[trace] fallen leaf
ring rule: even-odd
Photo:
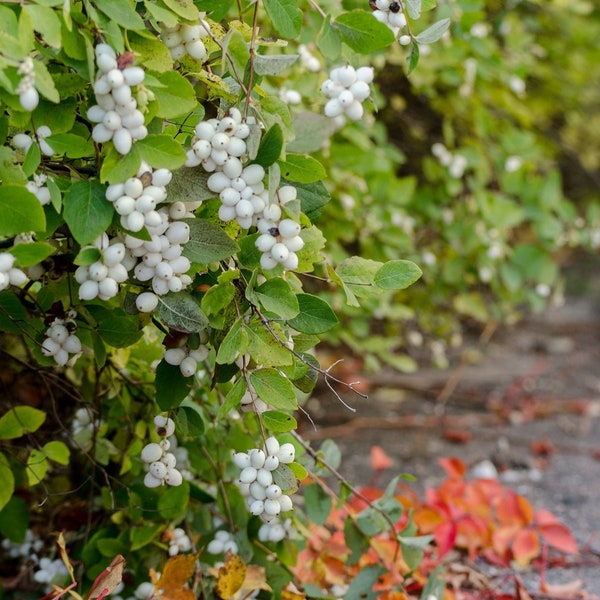
[[[467,431],[463,430],[455,429],[445,429],[442,434],[442,437],[447,441],[451,443],[460,444],[465,444],[471,441],[472,437],[471,433]]]
[[[467,469],[465,463],[456,457],[446,457],[442,458],[437,459],[438,464],[442,467],[449,477],[458,479],[462,479],[465,474]]]
[[[160,578],[156,582],[155,575],[151,570],[152,580],[156,589],[162,590],[160,595],[163,599],[176,600],[188,600],[188,598],[195,598],[195,596],[189,588],[184,587],[194,572],[196,566],[197,554],[187,554],[185,555],[177,555],[168,559],[162,571]]]
[[[557,597],[564,598],[579,597],[580,593],[583,589],[584,583],[580,578],[569,582],[558,584],[548,584],[547,582],[543,582],[540,587],[540,591]]]
[[[373,471],[382,471],[392,466],[393,461],[385,452],[380,446],[376,445],[371,447],[370,455],[371,461],[371,467]]]
[[[541,553],[541,545],[538,533],[530,529],[525,529],[518,532],[515,536],[511,546],[513,557],[516,563],[521,566],[527,566],[536,557]]]

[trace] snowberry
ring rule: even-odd
[[[238,480],[242,483],[247,483],[249,484],[256,480],[257,474],[257,469],[251,466],[243,468],[241,472]]]
[[[233,459],[234,463],[238,468],[243,469],[250,466],[250,458],[248,454],[243,452],[239,452],[234,454]]]
[[[265,488],[272,484],[273,480],[273,476],[272,471],[265,468],[260,468],[257,472],[256,481]]]
[[[143,448],[142,452],[141,457],[144,462],[151,463],[155,462],[160,460],[163,455],[163,450],[158,443],[149,443]]]
[[[144,485],[149,488],[154,488],[163,485],[164,480],[161,477],[160,479],[151,474],[153,473],[147,472],[144,478]]]
[[[181,485],[183,481],[183,477],[180,471],[176,469],[172,468],[168,469],[165,478],[166,483],[171,486],[176,487]]]
[[[268,455],[265,460],[264,469],[269,470],[267,471],[272,471],[277,469],[279,465],[279,458],[275,455]]]
[[[285,443],[280,446],[279,452],[278,450],[277,455],[281,463],[289,463],[294,461],[295,455],[295,449],[292,443]]]
[[[175,429],[175,425],[174,421],[170,418],[162,415],[158,415],[154,417],[154,424],[156,428],[158,434],[165,437],[169,437],[174,434]]]
[[[281,512],[287,512],[293,509],[293,504],[292,500],[289,495],[282,494],[278,499],[279,504]]]

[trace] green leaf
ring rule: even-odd
[[[206,315],[217,315],[220,313],[233,302],[236,294],[236,288],[232,282],[224,282],[211,286],[201,299],[201,307]]]
[[[256,54],[254,60],[254,69],[256,74],[263,76],[274,76],[279,74],[288,68],[296,62],[299,55],[295,54],[291,55],[282,54],[274,55],[266,55]]]
[[[70,158],[80,158],[94,155],[94,146],[91,140],[87,139],[75,134],[69,133],[62,133],[49,136],[45,139],[54,150],[56,154],[63,154]]]
[[[381,575],[385,573],[385,569],[379,565],[373,565],[363,568],[353,579],[344,596],[344,600],[376,600],[379,596],[378,592],[373,592],[373,587]]]
[[[421,44],[430,44],[439,40],[450,27],[450,18],[444,18],[433,24],[415,37],[416,41]]]
[[[39,145],[33,142],[27,151],[22,167],[24,174],[28,177],[32,176],[37,170],[41,162],[41,153]]]
[[[264,0],[264,6],[268,16],[278,34],[282,37],[288,39],[292,39],[298,36],[301,29],[303,16],[301,11],[298,7],[296,0]]]
[[[34,432],[42,425],[46,418],[46,413],[38,409],[27,406],[17,406],[8,410],[0,419],[0,440],[15,439],[20,437],[28,433]]]
[[[154,93],[158,102],[158,109],[157,116],[167,119],[178,117],[186,114],[194,110],[198,103],[194,89],[190,82],[182,75],[176,71],[169,71],[157,75],[157,78],[163,86],[157,87],[148,86]]]
[[[321,163],[308,154],[288,154],[285,161],[278,161],[281,171],[282,177],[291,181],[303,183],[313,183],[326,177],[326,172]]]
[[[320,216],[322,212],[322,208],[330,201],[331,197],[329,192],[323,183],[319,181],[309,184],[296,184],[297,195],[301,202],[301,210],[309,219],[312,222],[316,221]]]
[[[58,103],[60,100],[60,96],[57,90],[53,79],[44,63],[38,60],[34,60],[35,86],[42,96],[54,103]]]
[[[256,296],[265,310],[271,312],[284,319],[290,319],[298,315],[299,311],[299,305],[298,300],[289,283],[279,276],[268,280],[255,289]]]
[[[296,132],[296,138],[286,145],[286,151],[291,153],[310,154],[319,151],[330,137],[334,130],[334,125],[331,119],[322,115],[305,111],[294,115],[293,120],[294,128]]]
[[[238,356],[246,352],[248,344],[248,333],[243,325],[243,316],[233,324],[220,344],[217,351],[216,362],[219,364],[232,364]]]
[[[30,487],[37,485],[44,479],[48,469],[48,461],[44,453],[40,450],[36,449],[32,449],[27,459],[26,472],[27,480]]]
[[[220,420],[224,418],[231,410],[239,408],[240,402],[247,389],[246,382],[244,377],[240,377],[229,391],[226,396],[224,401],[219,408],[217,414],[217,419]]]
[[[257,318],[249,322],[245,328],[248,334],[248,347],[247,351],[257,364],[268,364],[274,366],[283,366],[292,364],[293,360],[293,356],[289,350],[281,345]],[[279,336],[281,340],[287,339],[284,333],[276,323],[272,322],[271,327]]]
[[[190,227],[190,240],[184,245],[183,255],[190,259],[191,261],[202,264],[207,264],[216,261],[223,260],[231,256],[239,250],[238,244],[226,234],[221,227],[207,220],[197,219],[186,219],[185,221]]]
[[[63,441],[50,441],[43,446],[43,452],[47,458],[61,465],[69,465],[70,450]]]
[[[304,293],[297,294],[299,306],[299,314],[292,319],[288,319],[288,324],[299,332],[310,334],[319,334],[327,331],[337,325],[338,320],[335,314],[327,302],[316,296]]]
[[[273,432],[278,433],[288,432],[297,428],[297,422],[294,417],[284,412],[271,410],[261,413],[261,419],[265,428]]]
[[[26,502],[20,497],[13,496],[0,512],[0,534],[14,542],[22,543],[25,539],[26,534],[29,524],[29,509]],[[9,480],[6,480],[7,484],[9,486]]]
[[[114,212],[113,206],[105,197],[105,187],[96,180],[76,181],[64,195],[64,218],[74,237],[81,246],[90,244],[103,233],[104,233],[111,223]]]
[[[394,42],[395,37],[392,31],[384,24],[380,22],[369,12],[362,10],[355,10],[345,13],[335,19],[332,25],[337,30],[341,37],[343,42],[356,52],[363,54],[369,54],[382,49]]]
[[[23,327],[21,323],[27,319],[27,311],[15,294],[9,291],[2,291],[0,294],[0,331],[19,334],[23,332]]]
[[[259,397],[267,404],[279,410],[295,410],[297,407],[297,402],[293,386],[289,380],[278,371],[272,368],[265,368],[256,370],[250,374],[250,381]]]
[[[274,483],[278,485],[282,490],[283,493],[289,495],[295,493],[298,489],[299,485],[296,476],[290,467],[286,464],[280,463],[277,469],[272,472]]]
[[[41,34],[47,45],[60,50],[61,44],[61,26],[60,21],[55,11],[50,8],[45,6],[25,5],[22,10],[29,14],[35,30]]]
[[[279,159],[283,146],[283,133],[280,125],[276,123],[265,133],[261,141],[256,157],[253,162],[262,166],[266,169]]]
[[[180,292],[176,294],[170,293],[166,295],[159,297],[159,302],[156,313],[159,319],[163,321],[167,326],[177,331],[186,333],[199,332],[205,330],[208,326],[208,320],[202,311],[197,300],[192,297],[189,293],[184,292]]]
[[[160,73],[164,73],[173,69],[173,60],[168,48],[157,38],[150,38],[133,33],[129,31],[128,38],[132,50],[137,54],[139,63],[148,69]]]
[[[50,256],[56,251],[55,247],[45,242],[30,242],[32,243],[17,244],[10,249],[10,253],[16,258],[16,262],[19,267],[26,267],[38,264]]]
[[[411,49],[408,59],[408,75],[415,69],[418,64],[420,56],[420,52],[419,47],[417,43],[413,43]]]
[[[214,198],[218,196],[208,188],[206,184],[208,177],[213,173],[208,173],[200,168],[182,168],[173,172],[173,175],[168,187],[168,202],[173,202],[177,201],[186,202],[197,202]]]
[[[46,221],[43,209],[39,201],[36,196],[24,187],[10,184],[4,184],[0,186],[0,214],[2,214],[0,221],[0,235],[9,236],[25,232],[36,231],[44,231],[46,227]]]
[[[89,246],[81,249],[77,255],[74,260],[74,264],[81,266],[88,266],[101,259],[102,253],[100,249],[94,246]]]
[[[406,0],[406,7],[410,17],[415,20],[420,18],[422,9],[422,4],[421,0]]]
[[[97,331],[103,341],[112,346],[118,348],[124,348],[133,345],[141,338],[142,334],[138,322],[130,317],[119,316],[102,319],[100,322]]]
[[[323,24],[316,41],[317,46],[324,57],[329,61],[335,61],[340,56],[341,52],[342,41],[340,35],[332,25],[331,16],[327,15],[323,22]]]
[[[487,321],[489,317],[488,308],[486,302],[480,293],[476,292],[458,294],[453,301],[453,308],[460,314],[468,316],[478,321],[483,322]]]
[[[188,510],[189,496],[189,486],[188,482],[184,480],[180,486],[173,487],[169,487],[158,501],[158,508],[160,516],[164,519],[169,520],[174,520],[185,515]]]
[[[155,388],[155,400],[162,411],[170,410],[180,405],[180,404],[190,392],[192,379],[184,377],[178,365],[171,365],[163,360],[158,365],[156,369]]]
[[[137,30],[141,30],[146,28],[143,20],[137,13],[129,0],[104,0],[96,3],[96,7],[119,25],[127,29]]]
[[[182,146],[172,138],[167,135],[157,134],[149,134],[147,137],[135,143],[138,148],[142,159],[144,160],[154,168],[166,168],[172,170],[179,169],[186,161],[186,153]]]
[[[193,0],[163,0],[164,4],[172,10],[177,14],[187,20],[194,21],[198,20],[198,9],[194,4]]]
[[[4,454],[0,453],[0,481],[2,481],[2,485],[0,487],[0,511],[2,511],[9,502],[14,491],[15,483],[14,476],[10,467],[7,459]],[[2,517],[1,512],[0,517]]]
[[[131,551],[136,551],[152,542],[164,528],[164,524],[159,524],[157,525],[144,525],[131,528],[129,532],[129,537],[131,544]]]
[[[134,144],[128,154],[122,156],[112,145],[108,150],[100,168],[100,178],[101,182],[111,184],[123,182],[137,173],[140,167],[141,161],[141,156],[137,144]]]
[[[328,519],[332,506],[332,498],[326,494],[320,484],[313,483],[304,488],[304,495],[305,509],[309,520],[316,525],[321,525]]]
[[[420,278],[422,274],[421,270],[415,263],[405,260],[393,260],[385,263],[376,273],[374,279],[374,283],[381,288],[391,290],[398,290],[407,288]]]
[[[196,438],[204,433],[205,429],[204,423],[198,406],[190,403],[190,406],[180,406],[175,413],[174,420],[178,434],[178,435],[189,438]]]

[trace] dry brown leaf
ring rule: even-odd
[[[92,600],[98,598],[102,598],[113,592],[122,580],[124,570],[126,563],[125,558],[121,555],[117,555],[103,571],[99,574],[86,597],[86,600]]]

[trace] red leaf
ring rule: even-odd
[[[434,538],[438,548],[438,554],[440,558],[453,548],[455,543],[457,531],[456,524],[453,522],[443,522],[434,530]]]
[[[385,452],[380,446],[376,445],[371,447],[371,468],[375,471],[382,471],[393,465],[393,461]]]
[[[558,550],[566,553],[575,554],[578,552],[578,547],[576,542],[568,528],[564,525],[560,523],[554,523],[550,524],[546,524],[538,527],[539,532],[547,543]]]
[[[442,467],[449,477],[453,478],[462,479],[465,474],[467,469],[465,464],[457,457],[449,457],[445,458],[438,458],[437,460],[438,464]]]
[[[517,532],[512,544],[511,548],[515,562],[522,566],[528,565],[535,557],[539,556],[541,549],[540,539],[537,533],[531,529],[528,528]]]

